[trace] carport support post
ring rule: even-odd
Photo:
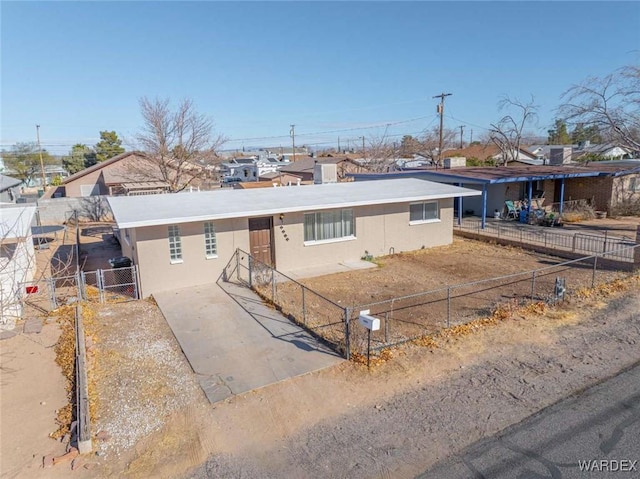
[[[345,332],[345,355],[347,360],[350,360],[350,324],[351,308],[346,307],[348,308],[344,308]]]
[[[456,200],[457,201],[458,211],[458,215],[457,222],[458,226],[461,226],[462,222],[463,214],[463,198],[462,196],[458,196]],[[458,186],[463,187],[463,183],[458,183]]]
[[[532,180],[528,180],[528,192],[527,211],[527,217],[529,220],[530,216],[532,199],[533,192],[532,188],[533,184]]]
[[[485,183],[483,184],[482,197],[482,210],[481,227],[484,231],[486,224],[487,202],[487,184]]]
[[[561,178],[560,190],[560,194],[559,201],[560,199],[559,212],[559,216],[562,216],[563,212],[564,195],[565,191],[565,178]]]

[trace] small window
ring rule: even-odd
[[[640,177],[631,177],[629,183],[629,190],[633,192],[640,192]]]
[[[170,261],[173,263],[178,263],[182,262],[182,252],[181,243],[180,230],[178,225],[170,225],[168,228],[169,241]]]
[[[410,205],[410,223],[427,222],[432,222],[439,221],[439,209],[437,201],[428,201],[430,202],[412,203]]]
[[[205,252],[207,258],[212,258],[217,257],[217,248],[216,235],[214,226],[213,222],[205,222],[204,225]]]

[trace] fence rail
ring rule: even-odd
[[[381,328],[371,334],[373,350],[394,346],[478,319],[491,316],[498,308],[539,302],[554,303],[568,295],[612,281],[628,274],[628,270],[620,271],[604,268],[602,259],[611,255],[608,251],[528,271],[447,286],[403,296],[357,305],[344,306],[252,257],[242,250],[237,250],[220,277],[225,281],[235,281],[257,292],[263,299],[272,303],[287,317],[327,342],[348,359],[354,353],[363,354],[367,347],[367,330],[357,321],[360,311],[367,310],[381,321]],[[640,245],[633,245],[614,252],[633,255]]]
[[[501,222],[487,221],[483,230],[481,220],[473,218],[464,218],[460,225],[455,225],[456,229],[471,232],[479,236],[508,240],[526,246],[537,245],[545,248],[582,255],[602,254],[606,258],[612,260],[632,263],[634,259],[633,250],[629,247],[635,245],[634,238],[612,235],[605,231],[602,235],[577,232],[559,232],[548,228],[525,225],[502,224]]]
[[[25,306],[29,306],[42,313],[47,313],[54,310],[63,305],[78,301],[78,299],[102,303],[111,302],[123,302],[139,299],[139,291],[137,269],[135,265],[130,267],[77,273],[72,275],[50,277],[18,284],[20,294],[19,299]]]

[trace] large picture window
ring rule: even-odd
[[[170,259],[172,263],[177,263],[182,262],[182,253],[180,231],[179,226],[175,225],[171,225],[168,227],[169,249],[170,255]]]
[[[411,203],[410,206],[410,223],[419,222],[433,222],[439,220],[439,210],[438,201],[427,201],[429,202]]]
[[[214,226],[213,222],[205,222],[204,225],[205,252],[206,258],[213,258],[217,256],[217,248],[216,235]]]
[[[340,210],[326,211],[304,214],[304,242],[331,240],[336,239],[353,237],[355,233],[354,228],[353,209],[344,209]]]

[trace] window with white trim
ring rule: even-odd
[[[217,245],[215,228],[213,222],[205,222],[204,226],[205,253],[207,258],[212,258],[217,257]]]
[[[633,192],[640,192],[640,177],[631,177],[629,183],[629,190]]]
[[[337,210],[308,213],[304,214],[304,241],[308,242],[330,240],[345,238],[353,238],[355,233],[354,228],[353,209],[343,209]]]
[[[410,205],[410,223],[429,222],[439,221],[439,208],[438,201],[426,201],[428,202],[412,203]]]
[[[169,250],[170,254],[170,261],[173,263],[177,263],[182,262],[182,250],[181,243],[180,230],[178,225],[170,225],[168,228]]]

